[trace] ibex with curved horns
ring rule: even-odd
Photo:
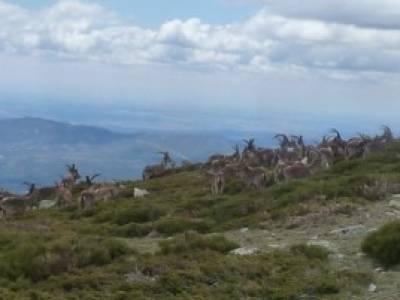
[[[276,134],[274,138],[278,140],[280,148],[283,149],[290,146],[290,141],[287,135],[283,134]]]
[[[168,165],[174,166],[175,164],[175,163],[172,159],[169,152],[168,151],[164,152],[162,151],[157,152],[162,155],[162,157],[161,164],[165,166],[167,169]]]
[[[346,141],[343,140],[341,135],[339,131],[336,129],[332,128],[330,132],[336,135],[329,140],[328,141],[328,145],[332,150],[336,158],[340,157],[344,157],[346,153]]]
[[[169,164],[173,169],[175,165],[175,164],[170,155],[169,152],[164,152],[160,151],[157,153],[162,155],[162,158],[161,163],[154,165],[150,165],[145,167],[142,174],[143,181],[146,181],[154,178],[161,177],[168,173],[168,168]]]
[[[66,165],[68,172],[68,174],[66,178],[62,179],[62,182],[64,186],[70,186],[70,187],[74,186],[77,181],[78,180],[82,177],[81,176],[75,164],[71,164],[73,165]]]
[[[253,138],[249,139],[244,139],[243,141],[246,145],[245,149],[244,147],[244,152],[249,151],[255,151],[256,149],[255,143],[255,139]]]
[[[102,175],[100,174],[95,174],[91,176],[89,175],[85,176],[85,182],[87,186],[92,186],[94,184],[94,180]]]

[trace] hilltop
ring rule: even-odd
[[[400,214],[395,206],[397,202],[390,194],[381,199],[366,198],[361,187],[377,181],[400,182],[400,142],[395,142],[385,150],[369,157],[338,162],[329,170],[316,173],[310,178],[281,183],[261,190],[250,189],[244,186],[228,185],[223,195],[211,195],[208,181],[197,167],[181,169],[168,176],[144,182],[123,182],[127,192],[111,203],[102,203],[83,211],[74,205],[66,208],[34,211],[14,219],[2,220],[0,232],[0,283],[0,298],[5,299],[158,299],[395,299],[400,275],[396,268],[386,269],[362,253],[361,244],[364,237],[390,220],[397,220]],[[144,198],[132,198],[134,188],[147,189],[151,194]],[[75,191],[77,196],[82,188],[78,186]]]

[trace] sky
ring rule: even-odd
[[[83,116],[96,112],[149,110],[189,114],[198,121],[205,113],[214,116],[214,121],[233,116],[263,120],[265,125],[293,127],[295,131],[307,126],[314,128],[318,122],[323,127],[336,122],[341,126],[352,126],[357,129],[356,124],[373,127],[379,124],[400,125],[397,113],[400,108],[400,2],[396,0],[214,0],[193,1],[181,0],[117,0],[113,1],[97,0],[34,0],[0,1],[0,116],[25,115],[74,116]]]

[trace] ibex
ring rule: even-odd
[[[336,135],[329,140],[328,141],[328,145],[332,150],[334,154],[335,158],[345,157],[346,149],[346,141],[343,140],[341,135],[339,131],[338,130],[333,128],[330,132]]]
[[[35,195],[35,184],[29,184],[29,190],[27,194],[23,196],[10,196],[3,198],[0,204],[0,209],[2,213],[5,217],[13,216],[25,213],[27,211],[31,210],[35,207],[37,208],[39,204],[37,198]]]
[[[383,135],[372,138],[368,136],[363,135],[362,138],[365,139],[365,145],[363,155],[364,158],[373,153],[383,150],[385,146],[393,142],[394,138],[393,134],[391,130],[388,126],[382,126],[384,132]]]
[[[223,171],[221,170],[213,171],[215,170],[210,170],[206,172],[206,173],[211,183],[211,192],[214,196],[215,195],[223,194],[225,187],[225,176]]]
[[[142,174],[143,181],[147,181],[151,179],[161,177],[163,176],[168,172],[163,164],[156,164],[158,165],[154,165],[146,166]]]
[[[168,172],[169,168],[173,168],[175,167],[175,163],[170,156],[169,152],[157,152],[162,155],[162,159],[160,164],[146,166],[142,174],[143,181],[146,181],[154,178],[161,177],[165,176]]]
[[[288,135],[282,134],[276,134],[274,138],[278,140],[280,148],[283,149],[288,148],[286,147],[290,147],[290,141],[288,137],[286,136]]]
[[[73,187],[62,181],[60,183],[56,183],[56,189],[57,187],[56,194],[56,200],[57,206],[61,207],[65,207],[73,203],[73,197],[71,189]]]
[[[85,181],[86,185],[90,187],[91,186],[93,186],[94,182],[94,180],[98,177],[102,175],[100,174],[94,174],[96,175],[88,176],[90,175],[85,176]]]
[[[105,185],[103,186],[93,186],[81,192],[81,194],[79,198],[79,202],[80,208],[84,209],[92,207],[96,202],[106,202],[111,200],[115,198],[120,194],[121,190],[120,188],[114,185]]]
[[[277,166],[275,172],[275,181],[278,182],[284,180],[302,179],[305,178],[310,177],[312,173],[311,171],[311,167],[310,165],[306,165],[300,162],[298,162],[292,165],[287,165],[281,162]]]
[[[369,138],[365,137],[366,136],[362,136],[359,138],[351,138],[346,144],[345,152],[346,154],[346,159],[351,159],[358,158],[363,156],[365,151],[365,148],[369,141]]]
[[[165,168],[169,168],[167,167],[169,166],[173,168],[175,167],[175,163],[172,159],[168,151],[166,152],[161,151],[158,153],[162,155],[162,159],[161,164],[164,165]]]
[[[254,188],[259,190],[265,187],[266,185],[266,173],[264,169],[260,167],[255,167],[243,166],[240,171],[239,176],[240,177],[244,180],[249,188]]]
[[[68,173],[67,177],[62,180],[62,184],[65,186],[73,187],[75,185],[76,181],[80,179],[81,177],[77,168],[75,164],[71,164],[73,165],[66,165],[68,172]]]

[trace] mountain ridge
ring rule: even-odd
[[[175,160],[180,161],[184,159],[195,161],[204,160],[210,153],[230,151],[233,142],[216,133],[157,131],[145,132],[121,133],[95,126],[66,123],[34,117],[0,119],[0,186],[15,191],[20,191],[23,187],[21,183],[25,181],[34,182],[40,185],[51,185],[64,174],[66,164],[75,163],[79,166],[83,174],[103,173],[103,180],[119,180],[139,178],[142,170],[146,165],[158,162],[160,158],[157,152],[162,150],[171,152]]]

